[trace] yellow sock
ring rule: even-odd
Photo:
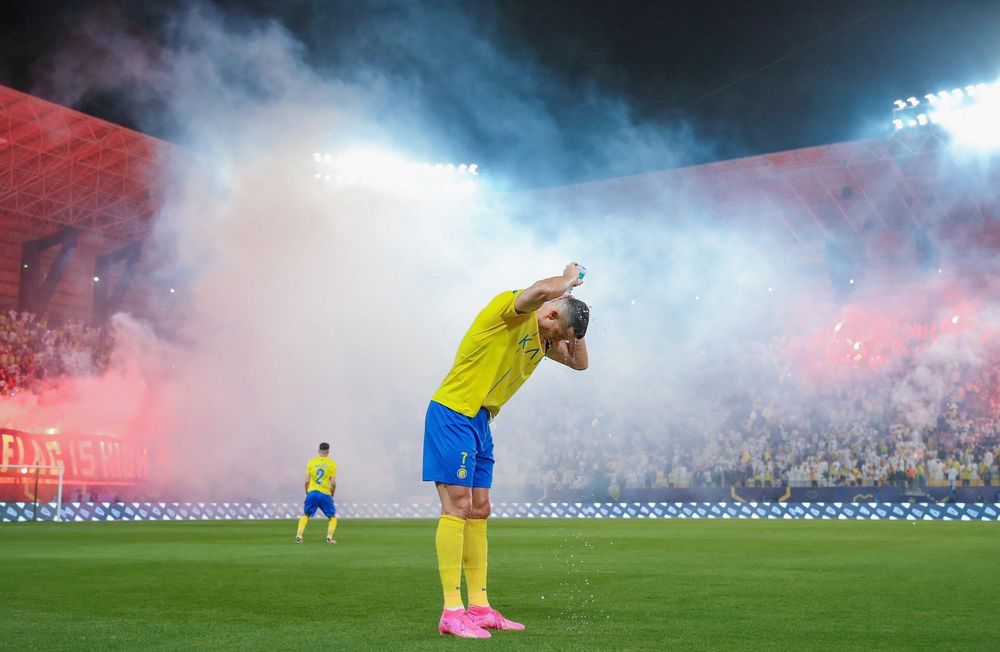
[[[487,519],[470,519],[466,521],[464,536],[463,559],[468,595],[468,605],[488,606],[486,587],[487,583]]]
[[[307,524],[311,518],[308,516],[303,516],[299,518],[298,526],[297,537],[302,537]]]
[[[466,520],[452,515],[444,515],[440,517],[435,540],[441,581],[444,594],[444,607],[448,609],[463,608],[460,589],[463,554],[464,531],[466,526]]]
[[[327,538],[332,538],[337,525],[337,517],[330,517],[327,532]]]

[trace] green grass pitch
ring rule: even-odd
[[[499,632],[489,641],[445,639],[436,632],[441,600],[434,553],[435,520],[340,520],[335,547],[324,543],[326,520],[313,520],[303,545],[293,545],[294,521],[196,522],[151,522],[0,525],[3,583],[0,600],[1,648],[34,649],[432,650],[481,648],[523,650],[750,650],[997,649],[995,619],[1000,603],[1000,523],[920,522],[600,520],[493,520],[490,527],[490,594],[493,604],[528,627],[525,632]]]

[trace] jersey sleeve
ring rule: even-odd
[[[474,324],[474,330],[482,332],[498,326],[525,316],[516,312],[515,303],[517,298],[523,290],[510,290],[496,295],[477,317]]]

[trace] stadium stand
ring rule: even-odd
[[[110,351],[110,340],[103,329],[88,326],[76,320],[68,320],[59,326],[49,326],[46,319],[25,311],[19,313],[12,309],[0,315],[0,397],[10,397],[20,392],[29,391],[44,380],[67,376],[81,376],[95,374],[106,368]]]
[[[932,487],[989,487],[1000,484],[997,462],[1000,450],[1000,350],[994,345],[987,363],[965,371],[955,371],[946,378],[948,390],[938,405],[928,406],[932,419],[918,427],[902,402],[892,400],[902,378],[915,371],[920,345],[891,364],[875,371],[857,369],[815,391],[804,394],[801,385],[781,382],[787,364],[788,344],[779,338],[757,350],[758,367],[770,370],[742,386],[742,393],[713,407],[726,416],[718,429],[693,419],[671,425],[658,432],[632,430],[620,424],[578,423],[572,431],[552,436],[536,449],[538,464],[526,476],[542,477],[546,495],[567,497],[576,492],[616,501],[624,490],[714,487],[890,487],[916,494]]]

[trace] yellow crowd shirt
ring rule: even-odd
[[[535,313],[517,314],[514,305],[521,289],[500,293],[478,314],[460,343],[453,366],[431,399],[468,417],[473,417],[485,406],[494,417],[545,357]]]
[[[308,461],[306,470],[309,478],[308,492],[317,491],[328,495],[332,495],[331,488],[331,483],[336,474],[336,464],[331,458],[320,456],[316,456]]]

